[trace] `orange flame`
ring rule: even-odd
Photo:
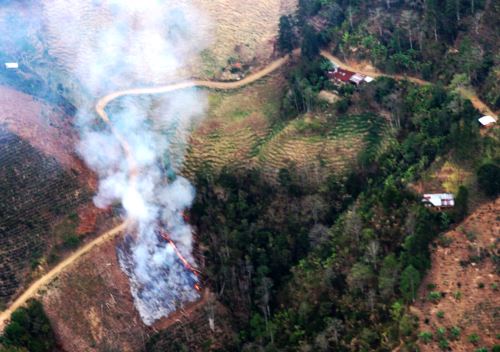
[[[181,253],[178,248],[175,244],[170,238],[168,233],[162,230],[160,230],[160,234],[163,239],[164,239],[171,245],[180,261],[181,261],[187,270],[191,271],[198,279],[198,275],[199,271],[190,264]],[[201,290],[200,286],[196,283],[195,283],[194,287],[197,291]]]

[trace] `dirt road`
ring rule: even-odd
[[[112,101],[120,97],[127,95],[160,94],[193,87],[203,87],[213,89],[228,90],[237,89],[254,82],[264,77],[278,69],[289,61],[290,55],[276,60],[261,70],[246,77],[240,81],[228,82],[219,82],[196,80],[155,87],[150,87],[136,88],[119,91],[114,92],[101,98],[96,104],[95,108],[97,113],[106,123],[110,124],[110,120],[105,111],[106,106]],[[125,222],[106,232],[77,251],[64,260],[46,274],[36,281],[18,298],[14,302],[8,309],[0,313],[0,331],[3,331],[5,321],[9,319],[12,312],[24,304],[29,299],[35,296],[40,289],[48,284],[69,266],[75,262],[95,247],[113,238],[127,228],[129,222]],[[417,78],[398,75],[386,75],[374,70],[362,70],[347,64],[338,58],[325,51],[321,51],[321,55],[342,67],[368,75],[376,77],[384,75],[392,77],[396,79],[407,79],[418,84],[430,84],[430,83]],[[139,171],[136,166],[135,160],[131,156],[129,144],[117,131],[112,129],[125,151],[131,172],[129,180],[133,183]],[[486,111],[493,116],[495,116],[487,106],[475,96],[468,96],[472,101],[475,107],[482,111]],[[300,51],[296,50],[292,54],[293,56]]]
[[[218,82],[194,80],[164,86],[137,88],[114,92],[101,98],[96,104],[95,108],[97,113],[104,122],[110,125],[110,120],[105,111],[106,106],[113,100],[126,95],[159,94],[194,87],[204,87],[212,89],[230,90],[237,89],[254,82],[264,77],[273,72],[288,62],[290,57],[288,56],[276,60],[261,70],[246,77],[240,81],[230,82]],[[60,263],[46,274],[36,281],[4,311],[0,313],[0,331],[3,331],[6,322],[15,310],[25,304],[28,300],[36,295],[40,289],[44,287],[48,284],[67,268],[95,247],[112,239],[127,228],[130,223],[126,221],[101,235],[78,250]],[[130,147],[127,141],[111,126],[113,132],[121,144],[126,154],[130,169],[130,182],[134,183],[139,171],[130,151]],[[203,302],[207,297],[207,292],[200,301]],[[197,308],[199,303],[192,306]]]
[[[407,80],[420,85],[432,84],[432,82],[426,81],[419,78],[403,75],[396,75],[382,73],[374,68],[372,69],[366,69],[355,63],[348,63],[326,51],[322,49],[321,55],[337,65],[348,70],[358,72],[370,76],[375,77],[384,76],[391,77],[397,80]],[[492,116],[498,118],[498,117],[475,93],[471,91],[459,90],[459,92],[464,98],[469,99],[475,108],[484,114]]]
[[[95,247],[112,239],[127,228],[128,223],[127,221],[104,233],[97,238],[85,245],[74,253],[69,256],[43,276],[33,283],[21,296],[16,299],[12,305],[0,314],[0,331],[3,331],[6,320],[10,319],[10,315],[18,308],[25,304],[27,300],[35,296],[39,290],[48,284],[62,272],[85,254],[91,251]]]

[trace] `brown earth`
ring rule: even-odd
[[[491,347],[499,342],[497,335],[500,331],[500,278],[498,274],[498,268],[493,261],[493,255],[498,256],[500,247],[500,198],[483,205],[476,210],[454,229],[444,235],[452,242],[446,247],[437,245],[432,252],[432,268],[424,280],[420,288],[417,301],[410,310],[419,318],[419,332],[425,331],[432,332],[436,341],[437,328],[444,327],[449,331],[453,326],[459,327],[461,331],[459,339],[455,341],[447,336],[451,349],[456,352],[472,351],[479,347]],[[437,341],[427,344],[420,342],[420,347],[422,352],[438,351]],[[430,291],[440,291],[443,297],[436,303],[431,302],[428,297]],[[479,341],[476,346],[468,342],[468,336],[474,333],[479,334]],[[442,318],[436,317],[439,311],[445,312]],[[430,285],[436,285],[433,289]]]
[[[78,174],[83,185],[95,190],[97,182],[95,175],[87,169],[83,163],[74,152],[78,137],[76,132],[72,124],[72,118],[64,114],[61,109],[50,105],[39,100],[31,96],[5,86],[0,86],[0,124],[5,124],[7,129],[19,136],[47,156],[54,157],[63,167]]]

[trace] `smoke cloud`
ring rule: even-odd
[[[123,243],[117,250],[121,267],[129,277],[135,304],[144,322],[149,325],[159,318],[166,316],[184,303],[196,300],[199,296],[193,285],[199,280],[194,273],[186,269],[174,247],[166,238],[174,242],[179,252],[191,265],[195,266],[192,250],[192,229],[184,220],[183,213],[192,203],[195,193],[193,186],[185,178],[175,175],[182,160],[190,129],[205,114],[206,98],[201,90],[188,89],[164,95],[125,96],[112,101],[106,109],[112,128],[98,119],[90,104],[79,106],[78,123],[81,133],[81,141],[76,150],[100,178],[99,189],[94,201],[97,207],[106,207],[120,202],[127,216],[133,224]],[[44,3],[47,33],[51,44],[51,54],[59,58],[94,97],[131,87],[153,85],[178,78],[187,60],[205,48],[210,41],[204,34],[209,23],[186,1],[130,0],[86,1],[77,0],[51,0]],[[128,144],[125,150],[123,140]]]

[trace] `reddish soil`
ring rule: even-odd
[[[419,318],[419,331],[427,331],[432,332],[436,341],[437,328],[444,327],[449,331],[454,326],[461,328],[460,337],[455,341],[447,336],[451,349],[456,352],[472,351],[479,347],[491,347],[500,341],[495,337],[500,331],[500,318],[499,314],[500,306],[500,279],[492,257],[499,254],[500,242],[500,198],[478,208],[454,230],[448,232],[445,236],[453,241],[448,247],[436,246],[432,254],[432,268],[421,286],[417,301],[410,310]],[[420,343],[421,352],[438,351],[437,341],[428,344]],[[430,291],[441,291],[442,298],[436,303],[431,302],[428,297]],[[468,341],[468,336],[474,333],[479,334],[479,341],[476,346]],[[440,318],[436,316],[439,311],[444,312],[444,316]],[[435,288],[429,287],[433,283]]]
[[[45,309],[54,328],[58,340],[66,351],[96,351],[107,350],[132,351],[142,350],[148,337],[148,329],[142,322],[134,306],[130,291],[128,278],[119,267],[115,250],[116,241],[110,241],[96,248],[54,282],[43,299]]]
[[[88,170],[83,163],[74,153],[76,143],[78,139],[77,134],[72,125],[72,118],[66,115],[58,108],[34,99],[33,97],[5,86],[0,86],[0,124],[4,124],[11,131],[26,141],[46,155],[54,158],[64,167],[68,170],[72,170],[79,175],[83,185],[86,185],[92,189],[96,188],[97,181],[95,175]]]

